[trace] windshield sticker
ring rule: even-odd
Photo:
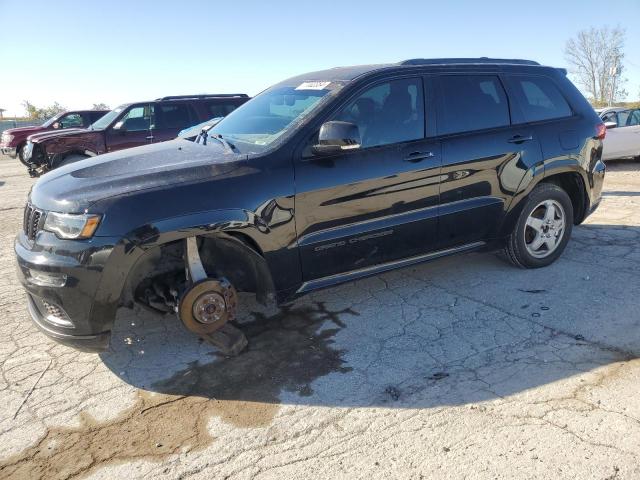
[[[299,86],[294,89],[296,90],[322,90],[326,88],[332,82],[328,81],[307,81],[309,82],[304,82],[299,85]]]

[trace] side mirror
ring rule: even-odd
[[[117,132],[123,135],[127,132],[126,127],[124,123],[124,121],[120,120],[122,121],[119,121],[115,124],[113,125],[112,129]]]
[[[53,122],[52,128],[55,129],[59,129],[63,128],[62,123],[60,122],[55,122],[54,124]]]
[[[330,121],[323,124],[320,129],[318,144],[313,146],[313,152],[318,155],[328,155],[338,153],[342,151],[356,149],[360,148],[361,144],[360,134],[357,125],[348,122],[338,121]]]
[[[605,122],[605,124],[604,124],[607,129],[615,128],[617,127],[617,123],[612,121],[607,121],[609,122]]]

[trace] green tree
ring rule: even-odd
[[[43,121],[61,112],[66,110],[66,108],[58,103],[59,102],[54,102],[54,104],[47,107],[40,108],[26,100],[22,102],[22,104],[26,111],[29,119]]]

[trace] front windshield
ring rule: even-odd
[[[89,128],[93,130],[97,130],[106,129],[110,125],[112,121],[116,119],[126,106],[124,105],[118,107],[104,115],[90,126]]]
[[[220,135],[233,144],[240,153],[259,153],[265,151],[280,138],[288,132],[292,131],[317,108],[323,98],[338,91],[342,85],[337,82],[303,82],[297,86],[278,86],[270,88],[235,110],[209,131],[209,135],[215,136]]]
[[[59,112],[59,113],[50,118],[43,123],[42,126],[45,127],[45,128],[50,126],[58,120],[65,112]]]

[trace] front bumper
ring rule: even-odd
[[[113,290],[108,288],[102,288],[106,263],[114,248],[117,239],[102,237],[95,237],[86,241],[60,240],[50,232],[40,231],[32,241],[21,231],[16,238],[14,245],[18,269],[18,278],[27,292],[29,312],[35,324],[41,331],[54,340],[80,350],[94,352],[104,351],[108,347],[119,296],[111,294],[106,297],[99,292]],[[38,281],[39,276],[64,279],[60,286],[44,285]]]
[[[0,148],[0,152],[4,155],[10,156],[12,158],[16,158],[17,156],[17,152],[15,147],[7,147],[3,146],[1,147]]]
[[[58,329],[54,329],[51,324],[46,320],[46,316],[37,305],[34,297],[29,292],[27,295],[28,306],[28,310],[34,323],[39,330],[50,338],[62,344],[81,351],[96,353],[104,351],[108,349],[110,341],[111,332],[105,332],[97,334],[85,335],[76,335],[62,332]]]

